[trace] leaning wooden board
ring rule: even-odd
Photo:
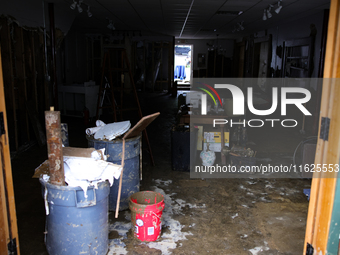
[[[154,119],[158,117],[160,113],[158,112],[159,113],[150,114],[152,115],[145,116],[132,128],[124,135],[123,139],[126,139],[137,136],[138,135],[153,121],[154,121]]]
[[[153,120],[158,117],[160,113],[159,112],[144,117],[133,127],[125,134],[123,138],[123,142],[122,147],[123,145],[122,158],[122,163],[121,161],[122,170],[119,183],[119,188],[117,198],[117,200],[115,218],[118,218],[120,199],[121,195],[121,191],[123,175],[124,166],[125,150],[125,139],[127,139],[139,135]]]

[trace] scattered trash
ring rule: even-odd
[[[310,198],[310,189],[303,189],[303,193],[307,196],[308,202]]]
[[[131,125],[130,121],[114,122],[115,123],[106,124],[102,121],[98,120],[96,122],[96,127],[88,128],[85,131],[87,135],[94,135],[94,139],[102,140],[106,139],[110,141],[120,136],[125,133],[130,129]]]
[[[237,213],[234,215],[230,217],[233,219],[237,217],[238,217],[238,213]]]
[[[107,180],[109,180],[111,187],[114,181],[113,177],[114,178],[118,179],[121,173],[122,167],[119,165],[99,159],[95,158],[71,157],[64,157],[64,162],[65,182],[69,185],[67,186],[75,187],[79,186],[83,189],[85,198],[87,198],[87,188],[92,185],[97,188],[98,183]]]
[[[107,180],[110,182],[110,187],[114,183],[114,178],[119,179],[122,169],[121,165],[116,164],[106,161],[107,157],[104,152],[105,149],[97,150],[93,148],[84,148],[64,147],[63,150],[64,172],[65,180],[66,184],[71,187],[75,187],[79,186],[83,189],[85,198],[87,197],[87,188],[90,186],[97,188],[98,183]],[[45,160],[40,166],[36,168],[33,178],[40,178],[42,177],[45,182],[49,182],[50,177],[49,168],[49,160]]]

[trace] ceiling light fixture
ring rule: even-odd
[[[77,9],[80,14],[83,10],[81,6],[81,2],[83,1],[79,0],[79,2],[77,6]]]
[[[243,22],[245,21],[240,21],[242,22],[238,22],[237,24],[238,28],[237,26],[237,31],[239,31],[242,30],[240,31],[244,30]]]
[[[90,11],[90,7],[89,5],[87,11],[88,17],[92,17],[92,13]]]
[[[267,10],[267,17],[268,19],[272,17],[271,10],[271,9],[273,6],[274,5],[269,5],[269,8]]]
[[[278,1],[277,5],[279,6],[275,9],[275,11],[278,15],[279,14],[282,8],[281,1],[282,0]]]
[[[115,28],[112,20],[109,20],[109,25],[108,23],[107,28],[111,30],[115,30]]]
[[[265,20],[263,21],[267,20],[267,16],[266,12],[267,12],[265,8],[264,11],[262,19]]]
[[[70,6],[70,7],[73,11],[76,7],[77,5],[77,2],[74,0],[73,1],[73,2]]]

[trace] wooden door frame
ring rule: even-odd
[[[1,58],[1,49],[0,52],[0,112],[3,116],[4,128],[4,134],[0,134],[0,200],[0,204],[1,208],[0,213],[0,222],[2,230],[0,236],[5,238],[0,238],[0,254],[8,254],[8,244],[14,239],[16,243],[17,254],[20,255],[18,233],[16,213],[15,205],[13,184],[11,163],[10,158],[10,154],[8,133],[7,120],[4,89],[3,78],[2,63]]]
[[[325,164],[327,167],[330,164],[339,164],[340,144],[340,120],[339,116],[340,108],[340,103],[338,99],[340,96],[340,85],[335,78],[340,78],[340,29],[340,0],[331,0],[328,28],[327,44],[325,60],[324,75],[320,113],[319,130],[318,137],[320,137],[321,123],[321,119],[330,119],[328,140],[318,138],[315,160],[315,164]],[[314,249],[314,254],[327,254],[327,247],[335,195],[337,179],[337,173],[330,173],[314,173],[312,182],[309,206],[303,254],[306,254],[307,243],[311,244]]]

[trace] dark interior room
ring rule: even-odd
[[[340,255],[340,183],[338,179],[340,148],[340,87],[336,78],[340,78],[340,0],[142,0],[67,0],[33,1],[14,0],[0,2],[0,142],[1,146],[0,197],[0,254],[44,255],[107,254],[217,254],[240,255]]]

